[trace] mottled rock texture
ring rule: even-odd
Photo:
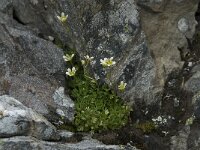
[[[184,61],[181,57],[181,52],[184,56],[187,51],[188,45],[186,37],[191,39],[194,34],[197,23],[195,19],[195,13],[198,7],[198,0],[138,0],[138,5],[140,6],[140,10],[141,24],[147,38],[148,48],[151,53],[154,60],[156,71],[156,79],[153,85],[160,91],[164,85],[167,78],[170,73],[174,70],[179,70],[182,68]]]
[[[105,78],[105,73],[100,64],[100,59],[111,57],[118,63],[110,69],[111,76],[112,88],[117,92],[117,86],[122,79],[127,83],[127,87],[125,91],[119,95],[126,101],[137,105],[136,101],[152,104],[162,99],[164,86],[169,75],[175,70],[180,71],[183,66],[188,49],[187,39],[191,39],[194,33],[196,22],[194,17],[198,7],[199,0],[80,0],[0,0],[0,95],[8,95],[20,101],[23,105],[22,110],[30,108],[37,112],[42,114],[49,120],[56,123],[61,117],[66,121],[72,121],[74,112],[73,107],[73,102],[64,92],[65,76],[65,64],[62,57],[64,53],[64,49],[58,48],[74,49],[81,58],[86,55],[94,56],[95,62],[90,67],[91,75],[99,76],[102,81],[109,82]],[[0,149],[18,149],[22,148],[27,149],[81,149],[85,145],[77,146],[64,145],[55,143],[46,143],[30,138],[24,139],[24,137],[16,137],[1,139]],[[172,145],[170,149],[176,149],[199,148],[198,144],[199,132],[195,137],[195,142],[188,143],[193,140],[192,136],[198,128],[191,128],[191,130],[186,132],[180,128],[179,134],[170,137]],[[22,122],[22,129],[16,134],[14,122],[19,120],[10,121],[8,127],[13,124],[13,130],[9,130],[7,135],[4,134],[5,127],[9,123],[2,122],[1,137],[28,135],[30,114],[26,113],[24,122]],[[199,68],[188,81],[184,81],[182,87],[198,96],[199,86]],[[60,22],[57,17],[62,12],[69,15],[65,25]],[[199,100],[195,99],[193,103],[195,107],[195,114],[199,114]],[[47,139],[40,127],[36,127],[34,134],[39,133],[44,136],[43,140]],[[93,146],[86,144],[85,149],[100,149],[105,147],[96,147],[95,143]],[[9,118],[3,117],[0,121],[5,121]],[[144,108],[145,115],[149,112]],[[31,134],[33,136],[38,138],[39,136]],[[155,138],[155,141],[160,141]]]
[[[1,138],[5,138],[15,136],[25,136],[29,135],[38,138],[36,139],[47,140],[59,140],[60,138],[55,127],[49,122],[41,115],[26,107],[21,103],[15,99],[11,97],[4,95],[5,96],[0,96],[0,111],[1,115],[0,120],[0,136]]]
[[[51,142],[46,142],[38,140],[32,137],[24,136],[19,136],[17,137],[1,139],[0,149],[3,150],[59,150],[57,149],[62,150],[120,150],[120,148],[119,146],[111,145],[108,146],[101,143],[95,140],[85,140],[81,142],[74,144],[62,144]],[[135,150],[137,150],[136,148]]]
[[[92,74],[95,74],[104,80],[106,75],[100,64],[99,60],[105,57],[113,57],[117,64],[111,69],[112,87],[114,90],[122,79],[128,84],[126,90],[122,95],[125,100],[133,103],[137,99],[144,101],[148,104],[161,99],[164,83],[168,75],[172,70],[182,68],[182,63],[180,53],[178,49],[187,49],[187,42],[186,37],[191,38],[194,32],[194,28],[196,24],[194,16],[198,2],[197,0],[170,1],[162,0],[137,1],[131,0],[120,0],[100,1],[96,0],[70,1],[63,0],[59,1],[54,0],[50,1],[24,1],[26,0],[6,1],[2,0],[1,3],[2,42],[2,49],[11,49],[9,52],[4,50],[2,61],[6,59],[6,65],[1,65],[4,70],[3,84],[6,84],[4,91],[18,98],[20,94],[25,95],[21,98],[24,102],[23,97],[31,97],[35,102],[34,106],[35,110],[40,110],[44,114],[49,112],[45,105],[53,106],[52,95],[58,82],[51,74],[62,74],[64,67],[64,63],[62,59],[63,52],[50,41],[48,41],[49,36],[60,41],[66,46],[77,51],[81,58],[87,54],[94,56],[96,61],[91,67]],[[28,81],[46,82],[44,84],[30,86],[31,93],[23,92],[28,90],[20,87],[18,92],[13,91],[19,84],[22,85]],[[68,19],[66,24],[67,30],[63,24],[58,21],[57,17],[62,12],[68,15]],[[40,95],[37,90],[45,87],[47,89]],[[12,58],[12,62],[9,67],[9,58]],[[32,102],[26,102],[27,107]],[[42,111],[38,106],[44,108]],[[41,106],[36,104],[41,102]],[[16,62],[13,58],[17,58]],[[32,97],[32,93],[36,93]]]
[[[59,48],[50,41],[47,40],[40,35],[40,27],[42,27],[44,32],[46,28],[39,16],[36,20],[31,13],[32,8],[27,8],[35,5],[28,1],[0,1],[0,24],[1,22],[0,29],[0,95],[7,94],[12,96],[17,99],[25,105],[46,116],[50,120],[56,121],[58,118],[56,114],[57,105],[54,103],[53,95],[58,87],[64,84],[64,62],[62,58],[63,54],[63,50]],[[37,25],[33,26],[30,20],[41,21]],[[28,17],[24,19],[22,18],[28,14]],[[24,6],[26,8],[20,8]],[[48,32],[51,33],[50,29]]]

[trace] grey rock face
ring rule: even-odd
[[[166,0],[137,0],[139,6],[146,7],[144,8],[149,9],[154,12],[163,12],[165,8],[168,1]]]
[[[183,61],[181,60],[180,51],[186,51],[188,47],[186,37],[191,39],[194,34],[196,24],[195,15],[198,5],[198,1],[194,0],[185,0],[179,1],[171,0],[173,1],[163,0],[158,1],[154,0],[138,0],[138,4],[140,7],[140,12],[141,24],[146,36],[146,40],[148,44],[148,47],[154,57],[154,61],[156,68],[156,80],[154,80],[154,86],[157,90],[162,92],[163,87],[168,76],[172,71],[181,69],[183,65]],[[158,6],[159,10],[155,10],[154,6]]]
[[[170,150],[188,150],[187,147],[187,143],[188,137],[190,133],[190,127],[186,126],[185,128],[180,131],[179,130],[179,135],[171,137],[171,143]]]
[[[12,55],[5,51],[6,59],[7,63],[0,68],[10,70],[13,72],[25,73],[29,76],[34,73],[38,74],[45,74],[52,80],[50,86],[46,89],[53,89],[44,93],[48,95],[48,104],[46,104],[46,99],[39,96],[38,91],[36,94],[40,101],[45,104],[53,107],[54,103],[51,96],[59,86],[58,80],[49,77],[50,74],[61,73],[64,69],[64,63],[62,59],[63,52],[49,41],[45,41],[50,37],[60,40],[66,46],[77,50],[81,58],[87,54],[95,57],[95,62],[91,67],[91,72],[106,81],[104,72],[99,61],[106,57],[113,57],[117,64],[111,70],[112,87],[114,90],[122,79],[128,84],[125,92],[121,95],[124,99],[133,103],[137,99],[143,100],[149,104],[156,101],[161,98],[164,83],[168,75],[172,70],[182,68],[182,64],[178,48],[187,48],[187,42],[185,36],[191,38],[194,32],[195,23],[194,14],[197,8],[198,2],[189,0],[179,1],[155,0],[140,1],[126,0],[99,1],[95,0],[71,1],[44,1],[44,3],[37,1],[16,0],[14,1],[1,1],[1,5],[6,4],[1,9],[2,14],[1,23],[6,25],[2,28],[2,41],[10,41],[10,43],[4,43],[4,49],[14,49],[13,46],[19,49],[16,54],[12,52],[13,56],[17,56],[18,60],[11,64],[15,64],[13,68],[9,67],[7,57]],[[67,30],[63,24],[58,21],[57,16],[64,12],[69,16],[66,24]],[[5,83],[9,83],[11,78],[7,72],[7,77]],[[13,92],[8,90],[10,83],[4,92]],[[181,18],[184,18],[189,21],[184,22]],[[13,38],[3,36],[8,34]],[[37,14],[37,10],[41,11],[40,15]],[[26,61],[18,62],[22,59]],[[43,113],[48,111],[48,107]],[[138,8],[137,4],[142,8]]]
[[[197,65],[193,68],[191,72],[192,74],[192,75],[189,79],[185,84],[185,87],[184,88],[188,91],[192,92],[193,94],[192,100],[191,100],[194,107],[194,113],[197,118],[200,118],[200,66],[199,64]]]
[[[192,75],[189,79],[185,84],[185,88],[187,91],[191,91],[192,93],[197,94],[200,90],[200,66],[199,64],[197,65],[192,69],[191,73]]]
[[[0,137],[2,138],[16,136],[26,135],[30,135],[37,138],[37,139],[48,140],[59,140],[60,137],[58,136],[56,128],[44,118],[44,117],[37,113],[26,107],[21,103],[15,99],[11,97],[4,95],[5,96],[0,96],[0,111],[1,115],[0,122]]]
[[[53,95],[55,91],[59,86],[64,84],[64,70],[65,68],[63,58],[63,50],[59,48],[50,41],[46,40],[40,34],[39,30],[35,27],[29,26],[30,25],[25,26],[25,24],[29,22],[23,22],[18,15],[17,8],[14,8],[17,2],[9,1],[1,1],[0,6],[5,6],[6,8],[2,7],[0,10],[0,72],[0,95],[7,94],[12,96],[20,101],[25,105],[46,116],[49,120],[56,121],[58,118],[56,112],[56,105],[54,102]],[[21,0],[20,6],[23,5]],[[30,16],[32,14],[27,12]],[[22,10],[29,11],[24,9]]]
[[[60,87],[60,88],[56,90],[53,96],[54,100],[54,101],[57,105],[57,111],[56,109],[57,114],[64,118],[66,118],[66,120],[73,121],[75,112],[74,107],[74,103],[71,99],[71,98],[65,95],[64,91],[64,87]]]
[[[85,140],[81,142],[74,144],[60,144],[51,142],[47,142],[41,141],[31,137],[27,136],[21,136],[19,137],[7,138],[1,139],[0,149],[3,150],[40,150],[38,149],[47,150],[86,150],[120,150],[120,148],[119,146],[109,145],[108,146],[101,143],[95,140]]]
[[[158,91],[154,91],[153,82],[155,78],[155,65],[151,56],[145,40],[145,35],[141,29],[141,26],[139,22],[139,13],[136,6],[135,1],[129,0],[127,1],[107,1],[103,2],[95,1],[88,1],[90,4],[88,8],[86,1],[76,4],[76,8],[84,8],[83,12],[77,11],[77,16],[81,16],[84,20],[80,20],[82,26],[78,27],[82,29],[82,33],[77,32],[82,39],[84,39],[81,47],[76,47],[81,57],[88,54],[95,57],[96,62],[92,66],[92,72],[99,76],[101,79],[105,80],[105,73],[102,68],[100,64],[100,59],[114,57],[114,61],[117,62],[115,66],[110,69],[112,82],[114,90],[116,88],[120,81],[124,80],[127,84],[127,88],[122,96],[128,101],[134,102],[135,99],[144,99],[148,104],[155,100],[155,96]],[[77,40],[82,41],[78,37]]]
[[[154,90],[153,81],[155,77],[155,65],[146,44],[145,37],[139,22],[139,14],[135,2],[131,0],[125,1],[97,1],[91,0],[89,1],[85,0],[81,2],[79,1],[45,1],[44,5],[39,2],[34,4],[34,5],[28,1],[14,1],[13,6],[15,10],[16,17],[24,24],[28,24],[28,26],[37,28],[39,33],[46,37],[50,36],[59,38],[61,41],[69,47],[76,49],[81,57],[88,54],[95,57],[96,63],[92,66],[92,73],[96,74],[104,80],[105,76],[99,61],[105,57],[113,57],[117,64],[111,71],[112,84],[116,87],[122,79],[123,80],[128,83],[127,90],[124,94],[125,99],[133,102],[135,98],[143,99],[148,103],[155,100],[154,96],[158,93]],[[57,17],[62,11],[69,15],[67,23],[67,32],[62,24],[58,21]],[[34,9],[40,9],[45,10],[39,18]],[[23,13],[24,6],[26,6],[27,13]],[[31,14],[33,18],[30,18],[27,14]],[[24,5],[18,5],[22,2]]]

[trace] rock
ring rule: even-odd
[[[186,91],[190,91],[193,95],[191,102],[193,106],[193,110],[196,117],[196,118],[200,119],[200,64],[198,64],[192,68],[191,72],[191,76],[186,82],[184,86],[184,87]]]
[[[57,114],[61,116],[61,117],[67,119],[65,120],[73,121],[75,112],[74,103],[71,99],[71,98],[66,95],[65,95],[64,91],[64,87],[60,87],[60,88],[56,90],[53,96],[54,101],[57,105],[57,111],[56,109]]]
[[[74,133],[72,132],[67,131],[63,130],[64,131],[59,131],[59,134],[61,138],[61,140],[66,142],[67,140],[69,143],[74,136]]]
[[[179,70],[183,67],[183,62],[181,59],[180,51],[187,51],[188,45],[186,37],[190,40],[193,36],[195,31],[195,27],[197,23],[195,19],[195,14],[197,10],[198,6],[198,1],[192,0],[171,0],[173,1],[165,0],[138,0],[138,4],[140,7],[140,14],[142,30],[143,30],[146,36],[146,42],[147,40],[149,50],[153,56],[156,70],[156,79],[153,85],[157,90],[162,92],[163,87],[165,84],[166,80],[171,72]]]
[[[54,101],[53,96],[57,88],[64,84],[64,71],[65,67],[63,57],[63,50],[59,48],[51,42],[46,40],[39,37],[39,33],[37,28],[30,28],[30,26],[26,26],[18,20],[17,20],[15,15],[11,17],[9,13],[6,14],[2,13],[4,9],[2,7],[2,12],[0,11],[0,71],[0,95],[7,94],[17,99],[25,105],[30,108],[42,114],[50,120],[54,122],[57,122],[59,118],[56,113],[56,105]],[[9,8],[14,12],[11,0],[9,4],[8,3]],[[2,0],[0,6],[2,6]]]
[[[136,5],[134,1],[130,0],[114,1],[97,1],[92,0],[87,2],[85,1],[80,2],[76,1],[73,2],[75,6],[75,10],[77,9],[84,8],[81,12],[77,10],[75,14],[78,18],[83,18],[80,20],[78,20],[81,25],[78,24],[81,32],[76,32],[78,35],[76,41],[82,41],[76,48],[81,57],[87,54],[94,57],[96,62],[90,67],[92,67],[91,71],[109,84],[109,79],[105,79],[106,77],[105,73],[100,64],[100,59],[114,57],[114,61],[118,62],[111,70],[111,77],[110,77],[114,90],[117,86],[122,80],[127,83],[127,87],[125,92],[121,96],[126,100],[132,103],[137,99],[144,100],[147,104],[157,100],[156,97],[159,92],[154,90],[153,81],[155,78],[155,65],[152,57],[146,43],[145,36],[144,32],[141,30],[141,26],[139,20],[139,12]],[[68,12],[72,9],[68,8]],[[72,22],[76,20],[70,20]]]
[[[95,62],[91,67],[91,72],[108,83],[108,79],[105,79],[105,73],[100,64],[99,60],[108,57],[113,57],[117,64],[111,70],[112,88],[116,90],[117,86],[122,79],[128,84],[125,92],[120,96],[132,103],[137,99],[141,101],[144,100],[148,105],[161,99],[164,85],[167,77],[173,70],[180,69],[183,65],[178,48],[184,49],[187,48],[187,41],[185,37],[191,38],[194,33],[196,22],[194,16],[197,9],[198,2],[194,1],[184,0],[169,1],[165,0],[139,0],[141,1],[123,0],[102,1],[94,0],[85,0],[81,2],[77,0],[73,1],[46,1],[42,2],[38,1],[14,0],[16,1],[1,1],[0,5],[6,4],[0,9],[5,15],[1,19],[4,24],[8,33],[4,32],[5,36],[9,33],[12,38],[6,37],[14,43],[17,43],[17,47],[28,56],[26,62],[31,61],[34,68],[29,67],[29,75],[36,72],[34,69],[42,73],[51,74],[61,73],[64,69],[61,50],[55,47],[51,41],[60,41],[66,46],[77,51],[81,58],[87,54],[95,57]],[[57,16],[63,12],[68,15],[66,26],[59,22]],[[51,95],[59,86],[57,81],[53,76],[50,80],[57,85],[52,85],[54,91],[49,91],[43,94]],[[42,98],[38,99],[47,105],[54,106],[52,99],[49,95],[48,104]],[[42,39],[49,39],[49,37],[54,37],[50,42]],[[54,108],[53,113],[56,109],[61,115],[61,111]],[[37,10],[41,11],[40,15],[37,14]],[[22,71],[26,67],[20,66]],[[10,77],[5,79],[10,81]],[[23,58],[22,53],[19,57]],[[4,91],[8,93],[9,89]],[[39,95],[37,91],[36,89],[36,95]],[[15,23],[15,27],[11,26]],[[138,9],[137,3],[140,7]]]
[[[197,94],[200,90],[200,64],[198,64],[192,68],[191,73],[192,76],[187,80],[184,86],[184,88],[188,91],[192,92],[193,94]]]
[[[36,139],[47,140],[59,140],[60,138],[55,127],[49,122],[41,115],[26,107],[21,103],[15,99],[6,95],[2,95],[4,96],[0,96],[0,109],[1,114],[0,123],[0,136],[1,138],[5,138],[15,136],[24,136],[28,135],[38,138]]]
[[[19,136],[17,137],[7,138],[1,139],[0,149],[3,150],[17,150],[21,149],[26,150],[35,150],[39,149],[46,150],[68,150],[120,150],[120,147],[115,145],[105,145],[95,140],[85,140],[81,142],[73,144],[64,144],[51,142],[47,142],[41,141],[29,136]]]
[[[134,1],[130,0],[126,1],[110,1],[105,2],[95,1],[73,1],[44,1],[44,3],[37,1],[21,1],[17,0],[9,3],[12,7],[14,15],[14,19],[18,21],[19,24],[25,25],[33,29],[37,36],[47,39],[50,36],[60,40],[65,45],[73,49],[75,48],[81,57],[87,54],[95,57],[96,63],[92,67],[92,73],[97,74],[101,79],[105,80],[105,75],[99,62],[99,60],[105,57],[111,57],[113,56],[117,64],[112,70],[111,74],[113,85],[117,86],[121,80],[123,80],[128,83],[127,90],[122,96],[126,99],[133,103],[135,98],[144,99],[147,103],[151,103],[151,101],[155,101],[158,91],[154,91],[153,80],[155,77],[155,68],[154,63],[146,44],[145,37],[139,22],[139,13]],[[59,21],[57,17],[62,12],[69,15],[67,22],[67,30]],[[39,17],[36,10],[44,11]],[[36,66],[36,68],[41,69],[44,67],[42,66]],[[60,109],[58,112],[61,113]],[[40,58],[35,58],[36,60]]]
[[[166,6],[167,2],[167,0],[137,0],[138,5],[143,7],[148,10],[148,9],[154,12],[163,12]]]
[[[193,125],[189,127],[190,126],[186,126],[181,130],[180,130],[178,135],[174,136],[171,137],[171,145],[170,149],[173,150],[199,150],[200,146],[200,142],[199,140],[200,138],[199,125],[200,124],[197,123],[193,124]]]
[[[193,127],[192,126],[191,131],[188,137],[187,143],[188,147],[187,145],[188,150],[196,150],[200,149],[200,136],[199,125],[198,122],[195,126],[194,124]]]
[[[179,130],[179,135],[175,136],[172,136],[171,139],[171,143],[170,150],[188,150],[187,147],[187,143],[188,137],[190,133],[190,128],[191,127],[188,126],[184,127],[180,132]]]

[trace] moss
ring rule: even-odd
[[[77,78],[73,80],[73,84],[72,95],[75,100],[75,106],[76,112],[75,119],[74,123],[77,128],[78,131],[85,131],[100,132],[104,130],[112,130],[117,129],[123,126],[127,123],[129,114],[130,112],[130,108],[124,104],[123,104],[122,100],[111,91],[106,85],[100,86],[96,83],[95,82],[91,82],[91,80],[84,78]]]
[[[153,132],[156,128],[155,124],[152,122],[148,121],[146,122],[133,125],[136,127],[134,128],[140,129],[145,133],[147,134]]]

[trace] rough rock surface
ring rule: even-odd
[[[174,70],[180,70],[183,66],[184,58],[188,51],[188,46],[186,37],[190,39],[193,37],[197,23],[195,19],[195,13],[198,7],[198,0],[142,0],[138,0],[138,4],[140,7],[141,24],[147,38],[148,47],[154,59],[156,71],[156,79],[154,84],[158,90],[162,90],[166,80],[169,74]]]
[[[38,28],[41,27],[45,30],[45,26],[41,21],[39,25],[34,27],[28,25],[30,20],[34,19],[28,9],[20,8],[26,5],[21,1],[4,1],[4,0],[0,2],[0,60],[0,95],[7,94],[12,96],[20,101],[25,105],[46,116],[49,120],[56,121],[58,118],[56,113],[56,109],[62,109],[60,106],[56,105],[54,101],[53,96],[57,88],[64,84],[64,68],[65,70],[64,62],[62,58],[63,54],[63,50],[59,48],[50,41],[41,35]],[[29,14],[25,22],[21,21],[21,15],[23,16]],[[34,6],[30,1],[24,1],[24,3],[28,2],[29,5]],[[23,14],[19,13],[18,9],[23,10]],[[62,106],[63,108],[66,106]]]
[[[15,99],[6,95],[2,96],[0,96],[0,114],[1,112],[0,121],[0,136],[1,138],[5,138],[15,136],[25,136],[29,135],[38,138],[36,139],[47,140],[59,140],[60,138],[55,127],[49,122],[41,115],[26,107],[21,103]]]
[[[139,13],[135,1],[131,0],[121,1],[101,1],[93,0],[91,1],[83,1],[80,3],[74,3],[77,9],[84,8],[83,11],[75,11],[77,16],[79,16],[84,19],[80,20],[81,26],[78,27],[83,31],[76,34],[83,39],[84,39],[80,47],[76,47],[77,50],[82,57],[87,54],[95,57],[95,62],[92,66],[92,70],[94,74],[102,79],[105,79],[105,73],[100,63],[100,59],[114,57],[114,61],[117,62],[115,66],[110,69],[111,77],[114,90],[122,79],[128,84],[126,90],[123,94],[124,99],[130,102],[134,102],[135,99],[145,100],[148,104],[155,100],[157,92],[154,91],[153,81],[155,78],[155,65],[149,51],[145,38],[145,33],[142,31],[140,22],[139,21]],[[80,41],[80,38],[78,38],[76,39]],[[106,81],[109,83],[108,78]]]
[[[65,150],[120,150],[120,148],[121,147],[112,145],[108,146],[103,144],[95,140],[85,140],[81,142],[74,144],[62,144],[50,142],[46,142],[38,140],[32,137],[28,137],[20,136],[18,137],[17,137],[1,139],[0,148],[2,150],[42,150]]]
[[[149,1],[116,0],[106,1],[89,0],[79,1],[33,1],[17,0],[15,1],[2,1],[1,4],[5,6],[0,8],[2,13],[1,21],[4,25],[3,32],[7,32],[15,41],[13,42],[18,49],[22,49],[22,53],[27,55],[25,65],[29,60],[36,70],[30,68],[28,73],[25,74],[26,78],[38,71],[42,74],[50,75],[63,72],[62,52],[49,41],[43,40],[53,36],[56,39],[61,40],[64,45],[71,48],[75,48],[82,58],[86,54],[94,56],[96,61],[92,66],[92,72],[103,79],[105,79],[105,73],[100,65],[99,60],[105,57],[113,57],[117,64],[111,70],[111,76],[114,90],[122,79],[128,84],[126,90],[123,94],[124,99],[133,103],[137,99],[144,100],[149,104],[161,99],[164,83],[168,75],[171,71],[182,67],[181,57],[178,48],[183,49],[187,49],[187,41],[185,37],[191,38],[194,33],[195,21],[194,14],[197,9],[198,0],[168,1],[164,0],[160,1],[149,0]],[[37,94],[38,87],[35,86],[36,94],[32,99],[37,99],[33,107],[37,107],[38,100],[44,103],[40,106],[44,108],[46,104],[52,106],[52,98],[49,93],[55,90],[55,86],[56,82],[53,77],[51,84],[48,81],[46,86],[48,90],[42,94]],[[58,21],[57,17],[62,11],[69,16],[66,24],[67,28]],[[16,73],[20,71],[21,74],[26,67],[20,66],[23,63],[17,62],[21,69],[16,70],[17,66],[14,67]],[[17,75],[13,82],[18,81],[21,83],[20,79],[21,75]],[[17,98],[20,97],[12,90],[8,91]],[[48,109],[44,109],[42,114],[47,113]],[[2,41],[10,41],[3,38]],[[46,94],[45,98],[40,96]],[[40,15],[38,15],[37,10],[39,10]],[[23,88],[18,90],[27,90]],[[22,57],[20,54],[21,59],[26,59]],[[52,80],[49,76],[48,80]],[[48,100],[44,99],[48,96]]]
[[[194,66],[191,71],[191,76],[187,81],[185,84],[184,88],[188,91],[192,92],[193,94],[193,95],[192,99],[191,99],[194,111],[195,116],[199,119],[200,119],[200,65],[198,64]]]
[[[56,90],[53,96],[54,101],[57,105],[57,109],[56,110],[57,114],[61,116],[62,118],[62,119],[71,121],[71,122],[73,121],[75,112],[74,107],[74,103],[71,99],[71,98],[66,95],[65,95],[64,91],[64,87],[60,87],[60,88]]]
[[[68,142],[73,141],[74,133],[66,131],[59,131],[45,118],[41,115],[33,111],[32,109],[28,108],[21,103],[15,99],[6,95],[2,95],[4,96],[0,96],[0,147],[1,150],[17,150],[22,149],[26,150],[47,149],[58,150],[56,149],[65,150],[67,149],[72,150],[76,150],[80,149],[85,150],[92,149],[90,150],[99,149],[109,149],[116,150],[120,149],[119,146],[111,145],[105,145],[98,141],[90,138],[91,137],[86,137],[81,141],[77,143],[73,144],[67,143],[65,144],[49,142],[47,141],[57,141]]]
[[[133,103],[138,100],[140,102],[144,100],[147,104],[151,104],[163,98],[162,108],[164,116],[168,116],[168,112],[174,112],[176,116],[174,120],[170,120],[169,124],[157,131],[156,136],[151,136],[147,141],[149,148],[154,150],[155,145],[161,149],[166,147],[163,143],[171,138],[171,145],[167,145],[167,149],[199,149],[199,140],[200,134],[197,124],[192,125],[190,130],[186,130],[183,126],[188,115],[194,113],[198,120],[200,118],[199,85],[199,70],[197,65],[193,70],[191,79],[178,84],[194,94],[193,99],[194,112],[189,104],[193,100],[178,99],[179,104],[175,106],[173,102],[169,102],[169,107],[165,107],[166,99],[171,97],[177,100],[174,95],[163,95],[164,85],[171,84],[178,82],[183,81],[184,76],[179,76],[180,80],[172,79],[168,84],[164,83],[173,70],[181,70],[184,61],[188,61],[186,58],[189,50],[187,38],[189,39],[193,36],[196,23],[194,16],[198,5],[199,0],[81,0],[11,0],[0,0],[0,95],[8,95],[14,97],[1,96],[0,107],[3,111],[5,104],[7,110],[0,115],[0,136],[5,138],[0,139],[0,149],[96,149],[118,149],[118,146],[107,146],[86,140],[76,144],[66,144],[45,142],[37,139],[48,140],[57,140],[57,135],[49,137],[50,130],[54,132],[55,128],[47,120],[43,118],[43,123],[36,120],[40,113],[44,115],[49,121],[56,122],[62,117],[66,121],[72,121],[74,113],[72,100],[64,94],[64,74],[65,66],[62,58],[63,54],[63,49],[59,48],[75,49],[81,58],[86,55],[94,56],[96,61],[91,66],[91,73],[108,82],[105,78],[105,73],[100,64],[99,60],[105,57],[113,57],[117,64],[111,69],[112,87],[115,91],[118,84],[123,79],[127,84],[126,91],[121,95],[125,100]],[[138,121],[141,119],[151,119],[160,113],[156,106],[153,110],[155,114],[151,115],[151,109],[147,108],[142,109],[138,106],[136,114],[143,117],[133,118]],[[56,17],[62,13],[68,14],[67,24],[63,25]],[[1,99],[9,99],[16,102],[20,109],[10,105]],[[64,140],[68,139],[68,132],[61,132],[57,134]],[[141,139],[148,137],[144,134]],[[163,137],[163,130],[167,135]],[[27,137],[30,135],[38,138]],[[161,106],[161,102],[155,104]],[[173,87],[169,93],[172,94]],[[15,99],[19,100],[21,103],[15,101]],[[175,95],[179,92],[175,90]],[[34,124],[35,128],[30,128]],[[6,130],[10,128],[14,130]],[[49,129],[47,133],[45,129]],[[135,141],[135,137],[131,140]],[[173,88],[179,90],[183,89]],[[33,112],[32,109],[38,113]]]

